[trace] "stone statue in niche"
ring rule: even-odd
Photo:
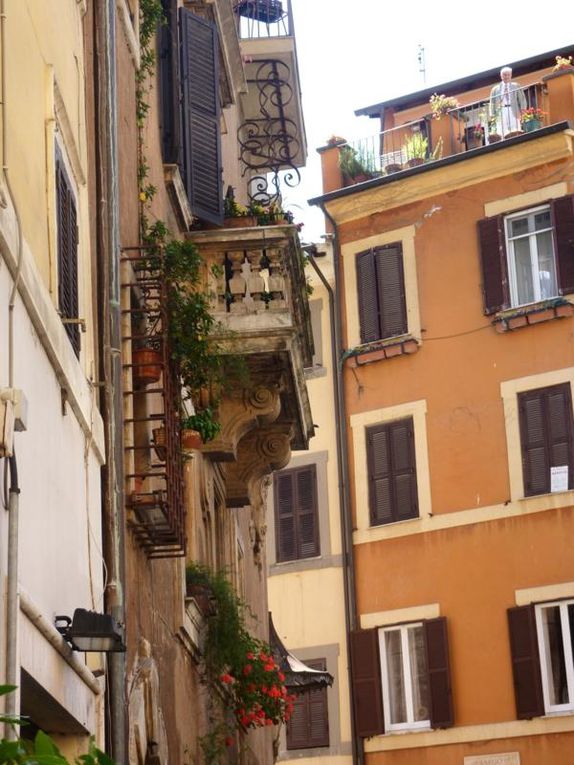
[[[128,682],[128,700],[130,724],[129,745],[129,765],[168,765],[167,740],[165,726],[160,708],[159,689],[159,676],[156,663],[151,654],[151,644],[144,638],[140,638],[138,646],[138,655]]]

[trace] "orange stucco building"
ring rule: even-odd
[[[428,90],[359,111],[381,121],[381,133],[359,146],[336,139],[322,149],[324,194],[313,201],[322,207],[335,234],[341,338],[341,429],[348,463],[347,499],[352,621],[351,667],[354,705],[355,755],[370,765],[528,765],[571,762],[574,739],[574,553],[574,423],[572,419],[574,282],[574,67],[554,67],[558,50],[514,64],[507,86],[490,93],[500,76],[497,69],[438,87],[439,94],[453,98],[438,119],[431,115]],[[362,162],[367,175],[351,176],[349,158]]]

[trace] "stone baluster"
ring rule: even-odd
[[[269,290],[271,294],[271,300],[268,307],[270,311],[277,311],[284,310],[287,305],[285,297],[285,280],[283,274],[283,253],[281,249],[277,248],[268,248],[266,252],[269,262],[269,269],[270,273],[269,280]]]
[[[251,271],[248,281],[248,287],[253,303],[253,310],[257,313],[265,310],[265,304],[262,299],[262,295],[265,290],[265,283],[260,273],[261,267],[261,260],[263,254],[261,250],[247,250],[247,258],[249,262]]]
[[[242,267],[245,257],[245,252],[243,250],[227,252],[231,263],[232,271],[232,275],[229,281],[229,290],[234,299],[230,306],[230,313],[241,314],[246,312],[245,298],[246,290],[246,281],[242,274]]]
[[[210,302],[211,307],[214,313],[225,313],[227,308],[225,297],[226,290],[225,269],[225,257],[224,253],[213,252],[207,259],[208,267],[208,286]]]

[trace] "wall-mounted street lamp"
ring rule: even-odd
[[[114,618],[110,615],[93,612],[81,608],[75,609],[73,618],[63,615],[55,617],[55,627],[74,650],[85,652],[122,652],[126,650],[120,628]]]

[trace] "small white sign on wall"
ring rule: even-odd
[[[507,753],[484,755],[464,757],[464,761],[463,765],[520,765],[520,754],[517,752],[510,752],[512,753]]]
[[[560,492],[568,490],[568,475],[569,469],[567,465],[550,467],[550,477],[551,479],[550,492]]]

